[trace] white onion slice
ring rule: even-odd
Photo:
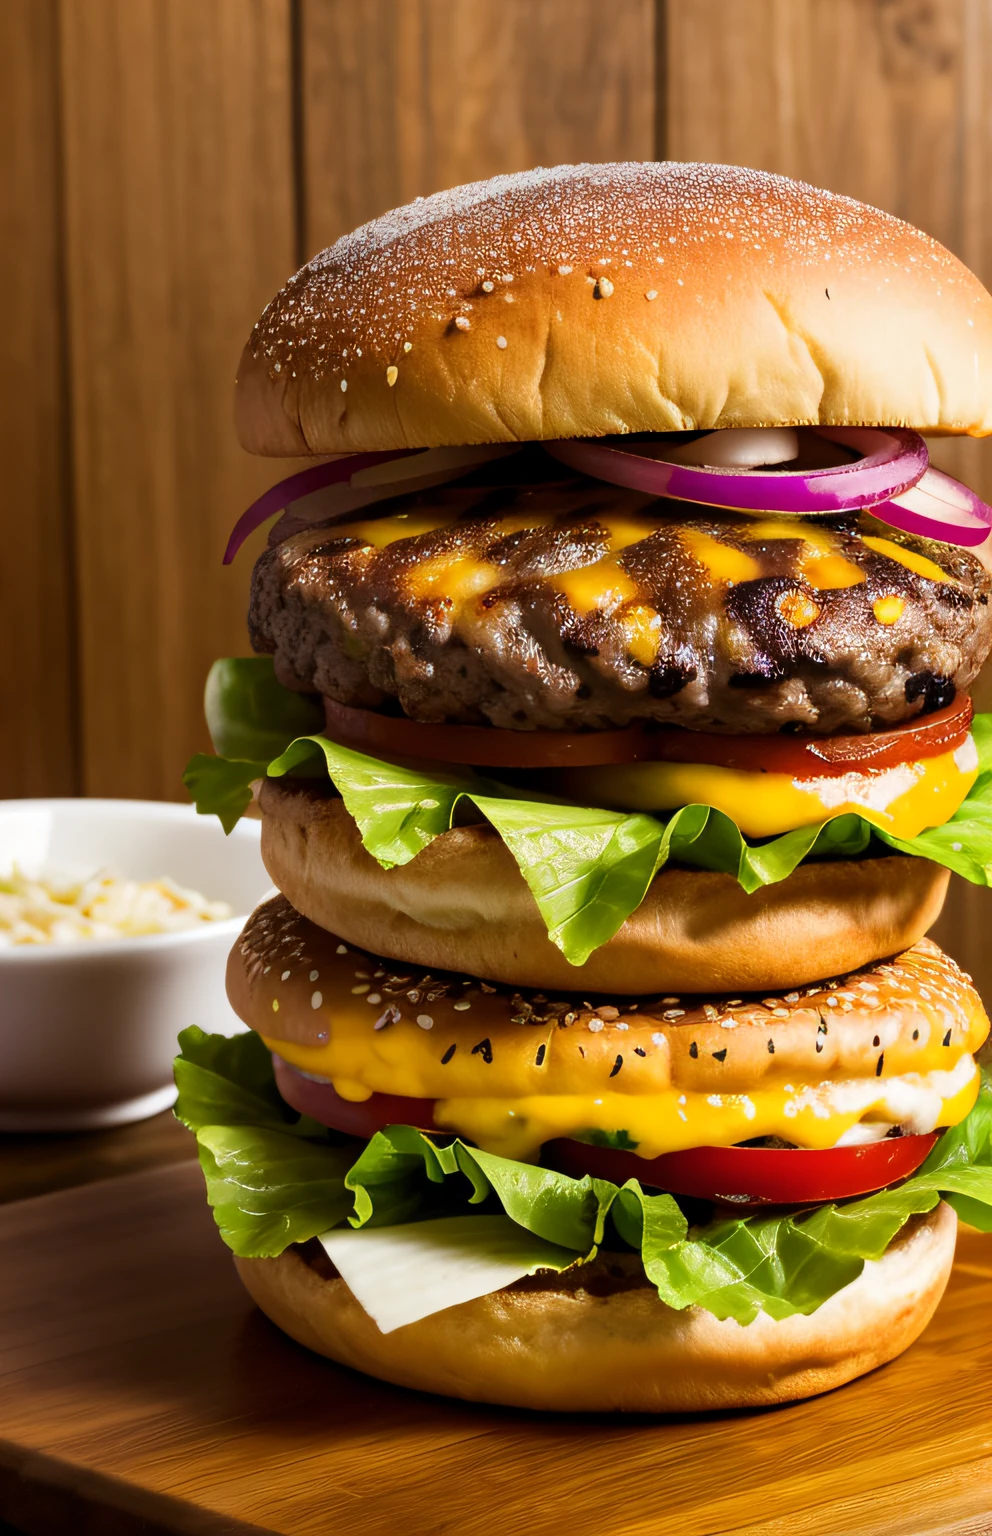
[[[682,446],[672,444],[669,451],[657,454],[666,461],[709,468],[749,469],[791,462],[799,455],[799,438],[795,428],[730,428],[712,431]]]

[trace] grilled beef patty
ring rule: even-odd
[[[703,730],[766,733],[786,729],[828,733],[876,730],[943,707],[973,680],[992,644],[988,573],[974,556],[955,547],[908,536],[861,513],[829,521],[748,517],[655,498],[576,478],[547,485],[458,486],[395,499],[369,517],[281,537],[255,564],[249,620],[253,646],[274,655],[277,674],[285,684],[354,706],[397,709],[420,721],[491,724],[510,729],[597,729],[649,719]]]

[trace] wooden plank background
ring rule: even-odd
[[[662,158],[725,160],[784,172],[869,200],[931,231],[992,282],[992,3],[988,0],[593,0],[281,0],[0,0],[0,290],[5,298],[0,385],[0,451],[6,471],[0,567],[1,796],[70,793],[181,798],[180,773],[189,753],[206,745],[199,698],[210,658],[247,650],[244,616],[251,547],[226,571],[218,560],[227,530],[248,500],[275,477],[273,466],[242,454],[231,430],[231,382],[243,339],[264,303],[300,261],[360,221],[421,193],[497,172],[575,159]],[[941,936],[992,993],[992,958],[983,953],[988,898],[956,884]],[[934,456],[992,497],[992,444],[942,442]]]

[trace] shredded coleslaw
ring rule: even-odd
[[[47,874],[30,876],[15,865],[10,872],[0,875],[0,948],[46,944],[67,945],[92,940],[135,937],[176,932],[232,917],[232,909],[227,903],[211,900],[164,877],[142,882],[127,879],[106,868],[82,878]]]

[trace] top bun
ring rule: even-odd
[[[495,178],[424,198],[359,228],[307,263],[265,310],[243,354],[236,392],[237,428],[243,447],[266,455],[316,454],[686,429],[814,424],[904,425],[927,431],[984,435],[992,432],[992,299],[975,277],[938,242],[887,213],[787,178],[731,166],[651,162],[557,167]]]

